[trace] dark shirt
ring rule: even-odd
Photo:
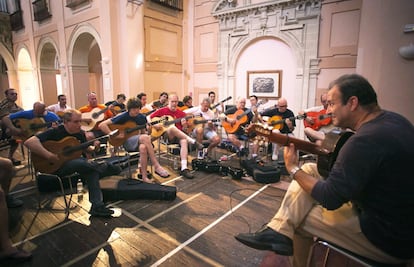
[[[133,121],[134,122],[138,125],[143,125],[147,123],[147,121],[146,116],[145,116],[142,114],[141,113],[134,117],[132,117],[128,114],[130,113],[126,111],[124,112],[119,114],[111,119],[112,123],[115,124],[123,124],[129,121]]]
[[[402,116],[392,112],[385,111],[375,119],[362,125],[354,135],[350,137],[339,152],[338,157],[327,179],[318,181],[311,194],[321,205],[328,209],[337,209],[343,204],[350,201],[358,208],[361,229],[367,238],[376,246],[394,257],[405,259],[414,258],[414,181],[412,171],[410,167],[414,158],[414,126]]]
[[[292,118],[292,122],[294,127],[296,126],[295,121],[295,116],[293,112],[289,109],[285,109],[287,110],[283,113],[279,112],[278,108],[274,108],[274,109],[267,110],[261,113],[261,116],[269,116],[267,117],[279,116],[282,118],[280,119]],[[286,124],[284,121],[283,126],[280,130],[280,133],[292,133],[292,132]]]
[[[64,138],[69,136],[73,136],[74,137],[80,141],[80,143],[84,143],[87,141],[85,136],[84,131],[81,130],[79,133],[71,134],[67,132],[64,126],[65,125],[61,125],[56,128],[51,128],[43,132],[36,135],[42,143],[49,140],[55,141],[59,141]]]
[[[112,104],[113,106],[113,108],[117,113],[122,112],[126,110],[126,105],[122,103],[118,103],[117,101],[110,101],[104,104],[106,105],[104,106],[108,106]]]

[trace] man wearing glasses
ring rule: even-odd
[[[1,140],[8,140],[10,147],[8,157],[12,162],[14,166],[20,165],[20,161],[13,158],[15,151],[17,150],[18,144],[15,139],[11,138],[9,132],[5,130],[7,128],[3,122],[2,123],[3,118],[12,113],[23,110],[22,108],[15,103],[17,99],[17,93],[15,89],[10,88],[5,91],[5,98],[0,103],[0,110]]]
[[[270,118],[276,116],[280,118],[276,119],[272,119],[272,121],[277,120],[279,119],[284,120],[282,125],[281,125],[279,130],[274,130],[272,131],[277,131],[283,134],[287,134],[293,136],[293,131],[296,125],[295,124],[294,114],[291,110],[286,107],[288,107],[287,100],[284,98],[280,98],[278,102],[278,104],[276,108],[264,111],[261,115],[262,117],[267,116]],[[272,160],[274,161],[278,160],[278,155],[279,147],[276,143],[272,143]]]

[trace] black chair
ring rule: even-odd
[[[38,172],[35,174],[36,180],[38,200],[38,209],[47,209],[57,211],[63,211],[66,213],[66,217],[68,217],[71,209],[76,208],[76,206],[71,207],[72,199],[74,193],[77,193],[73,190],[76,190],[76,184],[80,176],[77,172],[63,177],[53,174],[49,174]],[[51,193],[56,193],[60,194],[57,196],[62,196],[64,201],[65,207],[64,209],[56,209],[51,206],[55,198],[50,197],[42,200],[41,195],[51,195]],[[69,195],[69,197],[66,196]]]

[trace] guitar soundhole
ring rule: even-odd
[[[97,119],[99,116],[99,114],[95,113],[93,113],[92,116],[93,119]]]

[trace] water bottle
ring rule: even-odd
[[[78,202],[81,202],[83,199],[83,184],[81,180],[82,179],[78,179],[77,186],[77,196]]]
[[[174,156],[173,167],[174,170],[178,170],[179,168],[178,164],[178,160],[176,156]]]

